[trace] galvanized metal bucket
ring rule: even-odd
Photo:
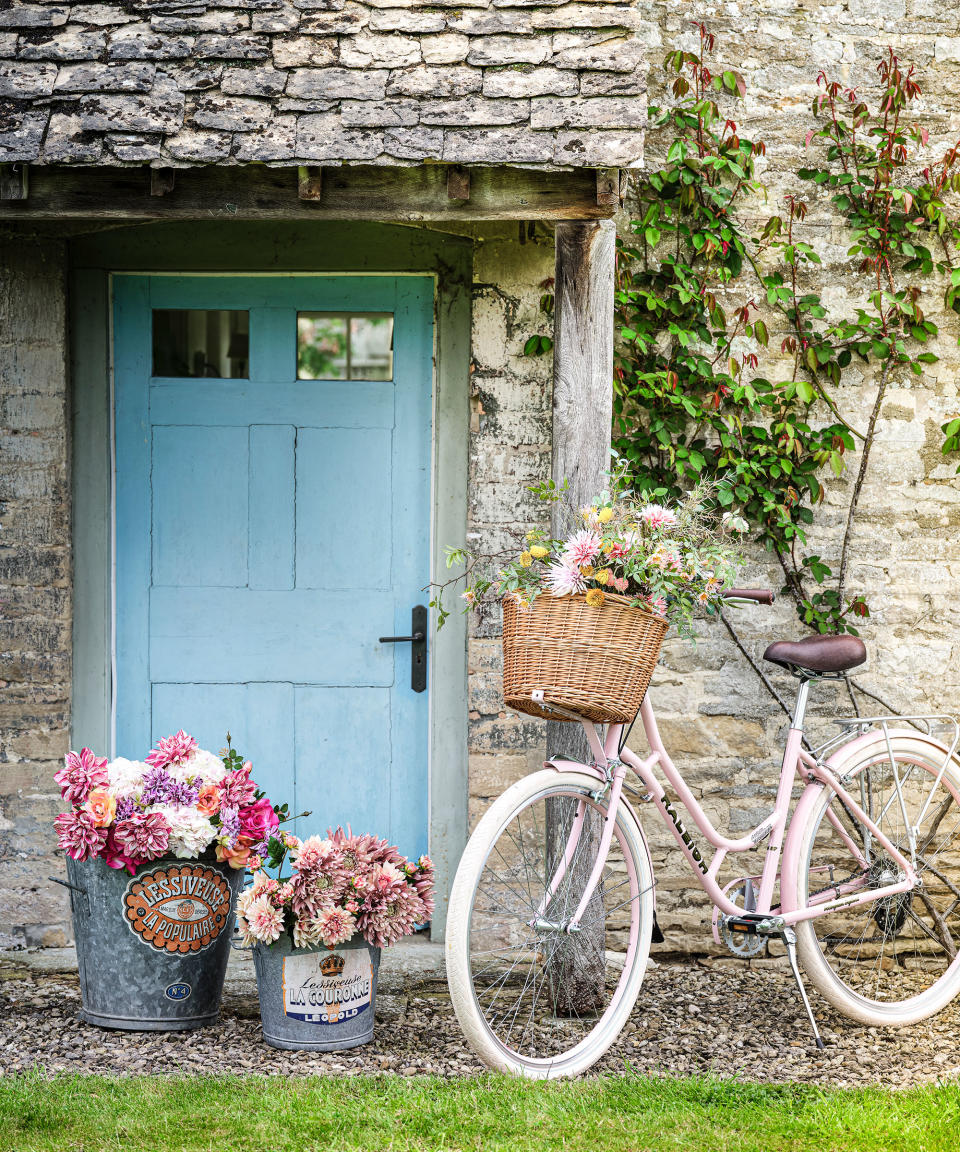
[[[360,934],[336,947],[294,948],[289,935],[285,933],[271,945],[257,943],[253,950],[258,983],[263,1037],[267,1044],[280,1049],[330,1051],[356,1047],[369,1042],[373,1037],[376,988],[381,949],[369,946]]]
[[[164,858],[143,865],[133,877],[127,871],[112,869],[100,859],[78,862],[68,859],[68,875],[82,997],[81,1020],[101,1027],[138,1031],[188,1030],[212,1024],[217,1020],[234,922],[234,909],[245,872],[211,861]]]

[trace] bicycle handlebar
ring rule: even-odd
[[[749,589],[731,588],[722,593],[724,599],[748,600],[761,604],[770,605],[774,603],[775,599],[775,594],[773,591],[764,589]]]

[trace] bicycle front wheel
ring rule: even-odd
[[[466,848],[453,885],[447,922],[447,970],[452,1002],[466,1038],[489,1067],[534,1078],[571,1076],[591,1066],[618,1037],[635,1003],[647,964],[654,911],[652,868],[643,835],[627,803],[620,804],[602,876],[575,933],[566,930],[583,894],[596,856],[598,836],[609,814],[606,795],[595,796],[598,780],[585,774],[547,769],[518,782],[496,801],[480,821]]]
[[[843,908],[796,925],[798,955],[812,983],[842,1013],[865,1024],[897,1026],[909,1025],[942,1009],[960,990],[960,775],[953,759],[940,777],[946,751],[930,741],[905,735],[892,736],[890,748],[880,735],[844,769],[845,787],[867,815],[915,869],[919,880],[914,890]],[[895,862],[831,789],[825,787],[812,809],[800,841],[799,907],[811,906],[836,890],[854,893],[895,883],[901,874]]]

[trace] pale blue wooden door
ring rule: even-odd
[[[429,578],[433,281],[424,277],[228,277],[118,276],[114,278],[116,465],[116,754],[139,759],[156,739],[183,726],[207,748],[221,749],[228,729],[272,798],[314,813],[297,831],[321,831],[340,823],[388,837],[408,854],[427,851],[428,771],[427,694],[411,690],[410,645],[380,645],[378,636],[409,634],[411,612]]]

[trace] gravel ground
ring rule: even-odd
[[[649,970],[629,1027],[593,1073],[633,1071],[677,1076],[711,1071],[721,1076],[768,1082],[795,1081],[847,1086],[881,1083],[893,1087],[960,1078],[960,1000],[936,1017],[904,1031],[865,1028],[843,1018],[812,995],[827,1049],[816,1051],[792,980],[782,961],[752,961],[751,966],[733,961],[659,963]],[[28,1071],[136,1074],[250,1072],[287,1075],[380,1073],[453,1076],[478,1074],[482,1067],[464,1043],[435,963],[395,974],[378,997],[374,1042],[362,1048],[338,1053],[288,1053],[272,1049],[261,1041],[256,995],[246,974],[228,979],[221,1022],[212,1028],[187,1033],[129,1033],[101,1030],[76,1021],[80,1000],[78,978],[70,971],[37,970],[8,953],[0,962],[0,1072]]]

